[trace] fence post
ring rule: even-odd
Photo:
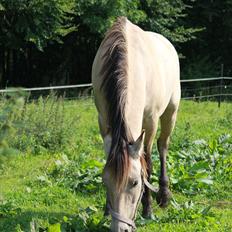
[[[221,64],[221,72],[220,87],[219,94],[218,105],[219,109],[220,108],[222,99],[222,92],[223,82],[224,68],[224,64]]]

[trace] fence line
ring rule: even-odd
[[[191,91],[206,90],[210,90],[214,89],[225,88],[225,85],[216,85],[214,86],[203,87],[195,88],[189,88],[187,87],[183,89],[186,91]],[[231,87],[229,86],[227,87],[226,85],[226,88],[232,88],[232,85]]]
[[[207,78],[193,79],[180,80],[181,83],[191,82],[206,81],[221,80],[232,80],[232,77],[215,77],[211,78]]]
[[[232,96],[232,94],[213,94],[211,95],[204,95],[200,96],[186,97],[185,97],[180,98],[184,100],[195,99],[205,98],[209,97],[207,98],[212,97],[227,96]]]
[[[71,85],[57,86],[43,87],[27,88],[15,88],[1,89],[0,92],[1,93],[13,92],[22,91],[32,91],[47,90],[51,90],[64,89],[77,88],[81,88],[92,87],[92,84],[90,83],[86,84]]]
[[[205,87],[199,88],[193,89],[195,88],[186,88],[186,91],[198,90],[203,89],[201,90],[205,89],[207,90],[215,88],[220,87],[220,93],[216,94],[211,94],[199,96],[182,97],[182,99],[199,99],[204,98],[217,97],[221,98],[223,96],[232,96],[232,94],[228,93],[222,93],[221,91],[223,86],[222,83],[223,80],[232,80],[232,77],[213,77],[211,78],[189,79],[181,80],[179,81],[182,83],[198,82],[213,81],[220,81],[220,85]],[[89,83],[87,84],[68,85],[58,86],[43,87],[27,88],[14,88],[2,89],[1,88],[0,93],[7,93],[21,91],[29,91],[33,92],[34,91],[53,90],[67,89],[80,88],[92,88],[92,83]]]
[[[86,84],[69,85],[57,86],[44,87],[26,88],[12,88],[2,89],[1,88],[0,93],[14,92],[20,91],[31,91],[48,90],[53,90],[64,89],[77,88],[81,88],[92,87],[92,83],[88,83]],[[232,80],[232,77],[215,77],[211,78],[207,78],[193,79],[180,80],[181,83],[194,82],[205,81],[222,80]]]

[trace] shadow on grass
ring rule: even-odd
[[[103,232],[110,231],[106,224],[107,220],[106,218],[101,218],[97,222],[96,218],[83,218],[78,215],[74,215],[54,212],[40,212],[26,211],[20,213],[16,215],[6,216],[0,216],[0,231],[3,232],[38,232],[51,231],[58,232],[62,231],[73,232],[77,231],[82,232]]]

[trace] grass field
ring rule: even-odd
[[[46,231],[50,232],[71,231],[108,231],[109,219],[103,218],[103,210],[105,198],[104,187],[101,182],[101,171],[105,161],[102,146],[101,138],[98,131],[96,111],[91,99],[77,101],[61,102],[59,107],[51,106],[56,103],[42,100],[38,103],[29,103],[26,110],[21,106],[22,115],[15,116],[11,123],[12,131],[4,135],[4,118],[1,125],[2,131],[1,136],[5,136],[1,141],[2,150],[0,154],[0,232],[24,232]],[[222,103],[220,110],[215,102],[206,102],[198,103],[190,101],[182,101],[180,107],[176,128],[172,137],[168,161],[168,167],[173,198],[169,207],[163,210],[159,209],[154,201],[154,216],[152,220],[144,220],[138,211],[136,224],[139,232],[146,231],[226,231],[232,231],[232,109],[232,103]],[[156,148],[154,145],[153,153],[154,173],[152,178],[153,184],[157,184],[158,169],[159,165]],[[11,106],[17,108],[12,114],[17,114],[18,101]],[[24,127],[17,124],[20,119]],[[24,126],[28,124],[28,128]]]

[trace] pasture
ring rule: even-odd
[[[105,190],[101,180],[101,173],[105,161],[102,146],[102,141],[98,129],[96,112],[92,99],[66,101],[53,97],[38,100],[40,101],[24,104],[23,98],[12,98],[1,102],[0,161],[0,232],[35,232],[46,231],[51,232],[92,231],[108,231],[109,221],[103,217],[103,209],[105,201]],[[153,200],[153,220],[147,220],[142,218],[139,211],[136,221],[138,232],[159,231],[232,231],[232,134],[232,103],[222,103],[220,110],[215,102],[205,102],[181,101],[176,127],[172,136],[168,160],[168,174],[173,195],[168,209],[159,209],[157,205]],[[153,170],[152,183],[157,186],[159,161],[155,143],[152,156],[153,160]]]

